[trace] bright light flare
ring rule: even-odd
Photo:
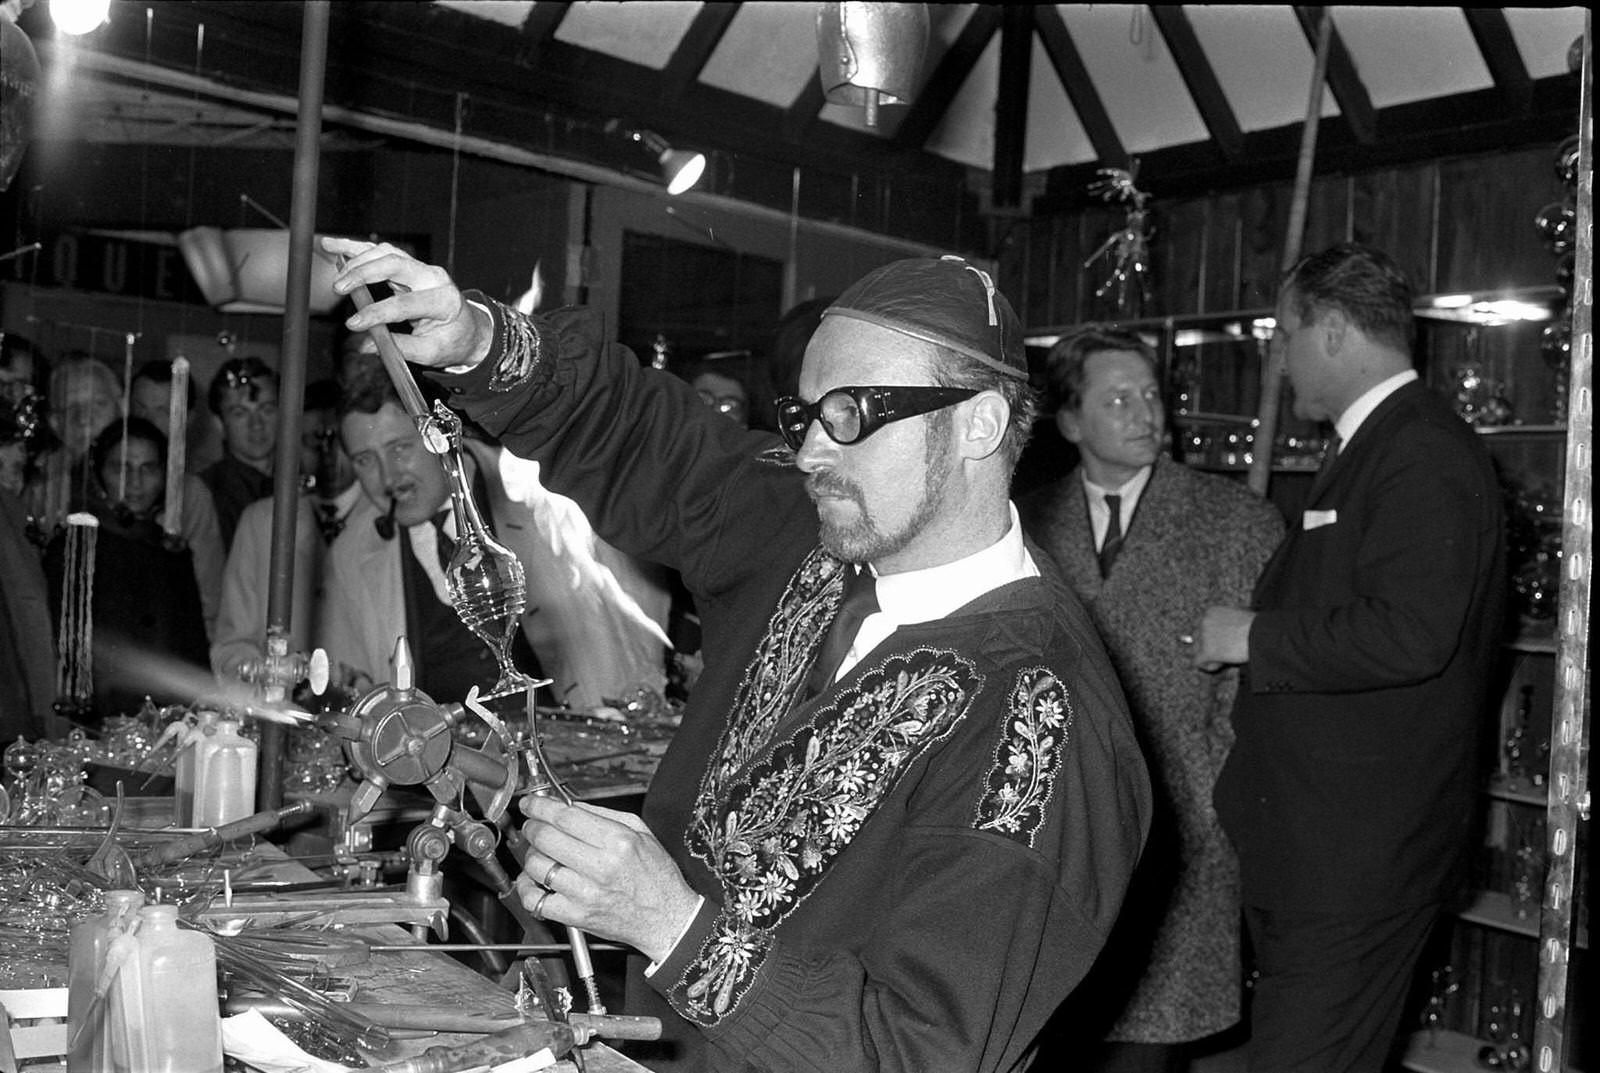
[[[51,0],[50,9],[52,20],[59,31],[66,34],[79,35],[89,33],[108,21],[110,0]]]
[[[97,675],[102,673],[108,683],[134,692],[181,698],[183,703],[208,708],[225,709],[246,717],[292,726],[314,723],[315,717],[291,704],[269,705],[260,699],[252,687],[238,682],[220,683],[210,672],[164,653],[147,650],[131,645],[118,645],[114,653],[106,652],[96,662],[99,666],[104,658],[117,669],[109,673],[97,665]]]
[[[541,268],[542,262],[537,261],[530,278],[530,288],[515,301],[514,306],[519,312],[525,315],[531,315],[536,311],[542,300],[543,284]]]

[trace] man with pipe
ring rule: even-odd
[[[336,289],[387,281],[396,293],[350,318],[352,330],[409,322],[395,341],[406,360],[438,369],[450,402],[514,451],[540,461],[552,487],[578,500],[601,535],[627,551],[680,570],[703,615],[705,669],[639,818],[590,806],[529,798],[522,895],[532,913],[630,944],[643,954],[630,975],[630,1012],[661,1015],[676,1052],[646,1058],[657,1069],[1009,1072],[1027,1066],[1038,1029],[1087,972],[1113,923],[1150,820],[1150,787],[1121,692],[1089,617],[1044,557],[1022,539],[1008,484],[1034,413],[1018,319],[986,274],[958,258],[899,260],[867,275],[830,307],[808,349],[797,396],[778,402],[782,438],[740,428],[706,408],[692,389],[601,339],[598,317],[576,309],[527,318],[390,246],[325,238],[325,248],[350,258]]]

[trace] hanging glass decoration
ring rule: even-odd
[[[1150,296],[1149,271],[1149,230],[1147,204],[1150,195],[1136,186],[1138,162],[1135,158],[1128,168],[1101,168],[1097,173],[1101,178],[1089,186],[1089,192],[1097,195],[1104,201],[1123,204],[1126,215],[1123,227],[1112,233],[1083,264],[1086,270],[1102,259],[1106,262],[1107,273],[1095,293],[1096,299],[1112,295],[1118,319],[1139,317]]]
[[[93,694],[93,586],[99,520],[92,514],[74,513],[67,517],[63,589],[57,645],[58,653],[56,711],[72,721],[82,723],[91,710]]]

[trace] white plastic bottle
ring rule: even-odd
[[[241,734],[239,720],[223,716],[217,720],[214,733],[201,746],[196,758],[196,775],[193,827],[221,826],[253,814],[256,790],[258,745]]]
[[[223,1063],[214,940],[200,931],[178,928],[176,906],[156,905],[141,908],[133,954],[114,984],[110,1049],[114,1073],[222,1073]]]
[[[215,725],[220,715],[214,711],[203,710],[196,713],[196,723],[181,728],[174,768],[174,823],[180,827],[194,826],[194,792],[197,768],[203,748],[209,752],[209,742],[215,731]]]
[[[112,1066],[105,1044],[110,1020],[110,993],[97,1006],[94,1002],[95,987],[101,983],[111,941],[130,929],[144,901],[144,895],[140,891],[113,890],[105,893],[105,913],[80,922],[71,930],[69,952],[68,1038],[71,1043],[66,1064],[67,1073],[110,1073]]]

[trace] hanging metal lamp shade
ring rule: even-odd
[[[845,2],[819,4],[818,25],[819,76],[827,101],[866,108],[865,124],[875,128],[879,103],[908,104],[917,87],[929,34],[929,15],[925,4]]]

